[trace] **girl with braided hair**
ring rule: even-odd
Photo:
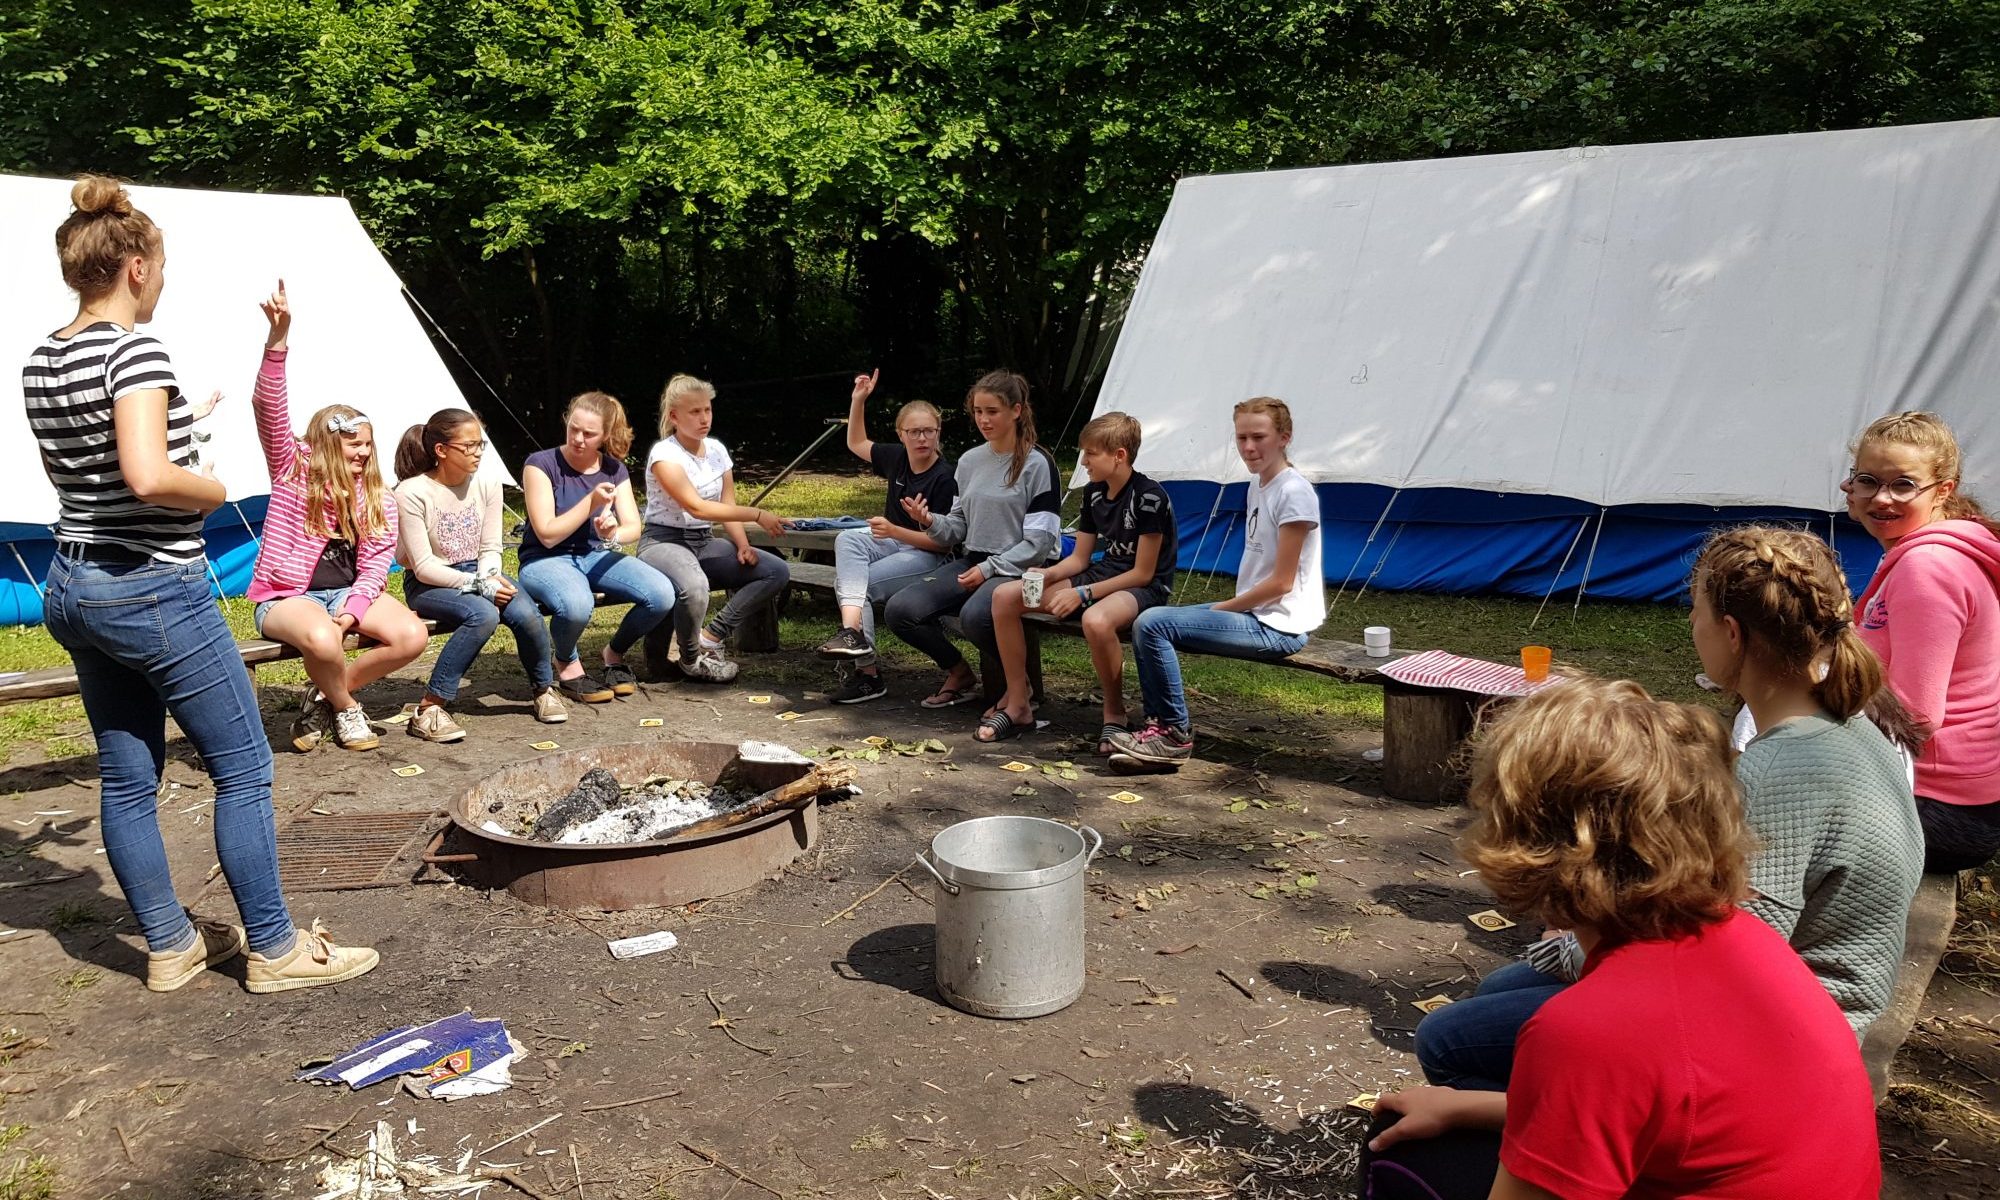
[[[1734,764],[1746,820],[1760,847],[1750,861],[1748,910],[1787,938],[1840,1008],[1858,1039],[1889,1004],[1901,955],[1909,907],[1922,873],[1924,843],[1898,741],[1914,750],[1922,741],[1922,727],[1885,688],[1882,664],[1853,629],[1844,577],[1830,548],[1808,532],[1751,525],[1715,533],[1704,546],[1692,572],[1692,638],[1706,674],[1746,702],[1759,732]],[[1580,955],[1571,939],[1553,939],[1485,978],[1475,996],[1425,1017],[1417,1030],[1416,1051],[1430,1081],[1465,1088],[1505,1089],[1513,1066],[1515,1034],[1542,1004],[1574,981]]]
[[[1881,418],[1866,428],[1854,446],[1853,469],[1842,485],[1850,514],[1880,542],[1886,553],[1857,603],[1857,632],[1885,663],[1890,687],[1932,730],[1916,765],[1915,790],[1927,845],[1926,871],[1954,872],[1984,864],[2000,849],[2000,526],[1962,491],[1960,447],[1948,426],[1932,413],[1904,412]]]

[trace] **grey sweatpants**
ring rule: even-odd
[[[783,559],[765,550],[756,549],[757,563],[747,566],[738,561],[735,546],[728,539],[701,532],[648,523],[637,546],[637,557],[672,580],[677,598],[672,614],[674,633],[684,661],[690,661],[699,650],[698,632],[706,621],[709,633],[718,640],[728,638],[751,612],[772,601],[789,581],[789,568]],[[719,589],[732,593],[724,609],[711,620],[707,618],[711,591]]]

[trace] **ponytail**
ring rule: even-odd
[[[461,408],[446,408],[434,412],[426,423],[409,427],[399,441],[394,456],[393,464],[398,479],[407,479],[436,469],[439,465],[439,447],[468,425],[478,425],[480,420],[476,413]]]

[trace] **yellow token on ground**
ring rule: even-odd
[[[1120,791],[1110,795],[1109,799],[1120,803],[1131,804],[1141,802],[1144,798],[1139,794],[1128,791]]]
[[[1411,1001],[1412,1006],[1419,1009],[1427,1014],[1453,1003],[1453,998],[1443,994],[1438,994],[1424,999]]]
[[[890,744],[891,739],[881,736],[871,736],[863,739],[864,744],[879,748]]]
[[[642,718],[639,722],[639,726],[643,728],[655,728],[663,726],[663,719],[659,718]]]
[[[1510,920],[1496,910],[1486,910],[1471,915],[1467,918],[1474,926],[1486,931],[1493,932],[1515,927],[1516,923]]]
[[[793,721],[798,719],[803,715],[795,711],[788,710],[788,711],[778,714],[777,719],[784,721]]]
[[[752,695],[748,697],[748,702],[755,704],[767,704],[771,703],[771,696],[767,695]]]
[[[1027,772],[1033,770],[1032,766],[1016,761],[1011,761],[1002,765],[1002,769],[1017,772]]]
[[[424,773],[424,767],[414,764],[393,768],[393,773],[402,777],[414,777]]]
[[[530,747],[541,751],[551,751],[559,748],[559,744],[553,741],[540,741],[530,743]]]

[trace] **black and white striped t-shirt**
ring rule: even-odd
[[[178,385],[166,351],[156,338],[101,321],[67,338],[52,335],[34,351],[23,370],[23,388],[30,427],[37,440],[46,472],[60,499],[57,540],[121,546],[167,562],[193,562],[203,556],[202,515],[143,503],[128,488],[118,464],[113,405],[123,397],[152,388],[168,392],[167,455],[176,466],[189,467],[193,420],[189,404]]]

